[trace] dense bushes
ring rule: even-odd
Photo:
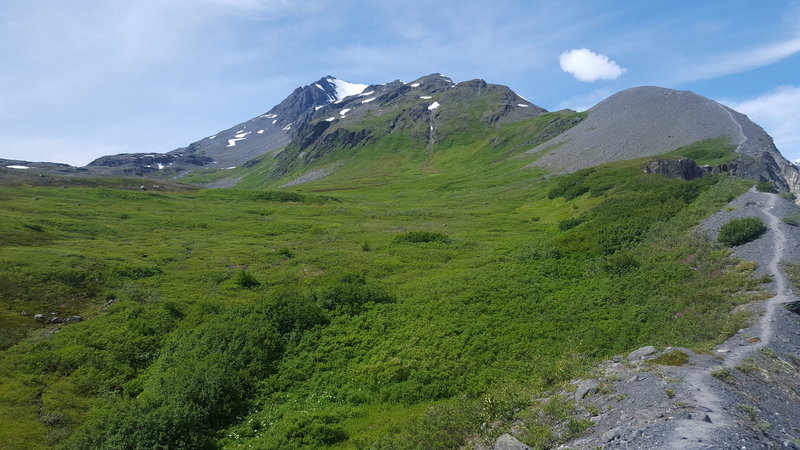
[[[411,231],[413,232],[408,232],[397,235],[394,239],[394,243],[400,244],[407,243],[423,243],[438,242],[446,244],[450,243],[451,239],[446,235],[438,232],[420,231]]]
[[[761,219],[754,217],[744,217],[746,218],[733,219],[721,227],[719,232],[718,241],[726,245],[733,246],[741,245],[757,238],[766,232],[767,228]]]

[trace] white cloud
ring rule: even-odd
[[[747,115],[752,120],[762,126],[773,138],[777,147],[787,159],[794,160],[800,158],[800,112],[800,86],[783,86],[758,97],[738,102],[734,101],[722,101],[727,105]]]
[[[593,52],[585,48],[575,49],[562,53],[559,57],[560,66],[562,70],[573,75],[574,78],[580,81],[591,82],[598,80],[614,80],[628,70],[621,67],[615,62],[610,60],[607,56]]]

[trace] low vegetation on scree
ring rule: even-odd
[[[400,152],[394,136],[367,149],[347,149],[351,161],[335,174],[291,191],[219,190],[180,192],[136,192],[97,187],[0,186],[0,441],[10,448],[333,448],[453,448],[480,431],[480,424],[509,416],[538,395],[580,374],[595,362],[645,344],[707,349],[741,327],[743,316],[730,313],[758,288],[751,271],[729,259],[727,250],[690,232],[699,221],[749,188],[745,181],[714,174],[689,182],[641,173],[642,161],[623,162],[553,178],[523,168],[531,159],[508,159],[548,123],[548,117],[497,128],[497,138],[455,140],[430,150]],[[54,317],[82,316],[82,322],[50,326],[22,313]],[[540,446],[555,445],[544,425],[525,439]],[[678,354],[666,364],[683,363]],[[340,157],[332,153],[321,165]],[[575,422],[575,434],[586,427]]]

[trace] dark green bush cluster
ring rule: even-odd
[[[577,217],[575,218],[570,218],[559,221],[558,225],[560,230],[565,231],[573,228],[579,225],[587,219],[583,217]]]
[[[302,202],[305,200],[305,196],[301,194],[293,192],[277,191],[256,191],[248,193],[249,197],[254,200],[278,201],[281,202]]]
[[[162,274],[163,270],[157,266],[144,266],[128,264],[113,267],[111,271],[114,276],[121,278],[125,278],[135,280],[151,277],[157,275]]]
[[[235,274],[232,280],[235,285],[243,289],[252,289],[260,286],[260,282],[251,274],[245,270],[241,270]]]
[[[746,218],[733,219],[721,227],[718,238],[719,242],[729,246],[737,246],[751,241],[759,237],[768,229],[760,218],[754,217],[744,217]]]
[[[778,190],[773,182],[767,181],[761,181],[756,184],[756,188],[759,192],[776,193],[778,192]]]
[[[408,232],[397,235],[394,239],[394,243],[402,244],[403,243],[421,243],[438,242],[447,244],[451,243],[451,239],[446,235],[442,233],[425,231],[411,231],[413,232]]]

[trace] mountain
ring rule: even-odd
[[[800,174],[797,167],[782,156],[767,133],[744,115],[724,105],[689,91],[679,91],[656,87],[638,87],[624,90],[607,98],[588,110],[586,119],[561,135],[530,150],[528,154],[545,153],[531,165],[559,173],[570,172],[614,161],[661,155],[699,141],[723,137],[729,139],[737,158],[719,169],[741,177],[773,182],[782,189],[800,194]]]
[[[293,132],[307,121],[310,114],[328,104],[361,93],[368,85],[350,83],[327,75],[316,82],[295,89],[286,99],[263,114],[180,148],[164,154],[124,154],[101,157],[89,163],[88,167],[95,169],[108,169],[115,174],[145,176],[173,176],[180,173],[201,168],[223,168],[239,165],[253,158],[279,149],[290,142]]]
[[[288,160],[302,153],[304,161],[309,162],[337,145],[351,146],[358,142],[376,139],[380,133],[355,134],[345,131],[369,116],[393,117],[388,132],[396,128],[409,130],[416,127],[428,143],[433,143],[438,138],[434,120],[448,120],[463,116],[476,107],[481,110],[485,123],[502,123],[536,116],[546,111],[522,98],[506,87],[488,84],[481,79],[456,84],[442,74],[432,74],[407,83],[396,81],[380,85],[369,85],[350,83],[328,76],[310,84],[298,88],[279,104],[265,113],[166,154],[125,154],[101,157],[89,164],[88,168],[118,175],[169,177],[203,168],[232,169],[252,159],[279,152],[288,145],[288,150],[279,155],[284,167],[278,169],[279,174],[289,171]],[[467,100],[492,98],[494,103],[489,105],[466,104]],[[448,105],[437,111],[439,104]]]

